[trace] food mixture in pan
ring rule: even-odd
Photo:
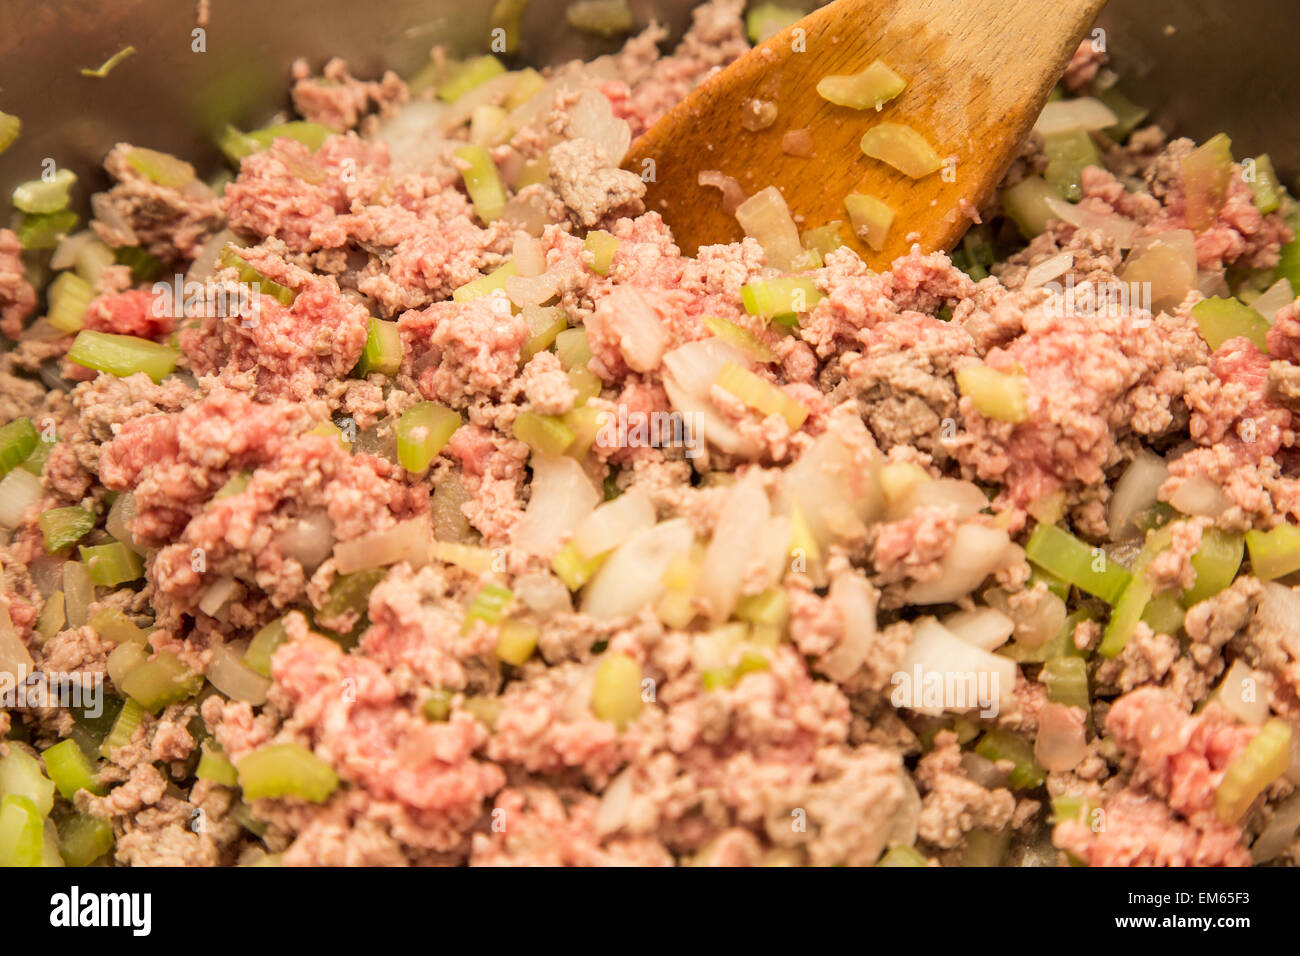
[[[104,160],[112,183],[78,224],[70,173],[37,178],[15,190],[13,229],[0,231],[0,327],[13,344],[0,360],[0,693],[0,864],[1250,865],[1299,857],[1300,573],[1300,305],[1296,210],[1264,156],[1235,158],[1229,139],[1171,139],[1128,100],[1098,43],[1085,41],[1004,182],[953,254],[913,252],[876,274],[842,240],[906,227],[872,203],[849,202],[843,222],[806,229],[775,194],[710,175],[700,201],[732,203],[750,238],[681,255],[636,172],[618,168],[630,142],[696,85],[784,21],[771,7],[744,21],[739,0],[712,0],[671,56],[653,26],[610,56],[539,72],[437,51],[419,75],[361,81],[341,62],[294,68],[292,120],[222,138],[234,172],[205,183],[184,160],[122,142]],[[878,84],[852,122],[908,122],[884,101],[904,78],[881,68],[826,84],[830,95]],[[804,139],[773,116],[752,135]],[[798,256],[778,243],[802,229]]]

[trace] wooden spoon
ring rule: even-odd
[[[841,220],[840,236],[874,268],[883,270],[917,241],[924,252],[950,248],[970,226],[969,217],[996,187],[1105,0],[835,0],[765,41],[694,90],[633,144],[624,166],[648,179],[646,209],[661,212],[686,255],[703,245],[737,240],[744,236],[734,216],[725,211],[719,190],[697,184],[701,171],[715,170],[735,178],[747,196],[776,184],[801,230]],[[860,151],[864,131],[883,121],[910,126],[955,165],[915,180]],[[908,81],[903,92],[880,109],[858,110],[831,104],[815,88],[823,76],[859,73],[878,58]],[[897,212],[881,251],[870,250],[850,227],[843,200],[852,191],[875,196]],[[776,122],[759,132],[742,126],[748,102],[756,99],[776,104]],[[814,148],[810,159],[788,155],[781,147],[784,133],[807,129]]]

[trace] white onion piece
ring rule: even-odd
[[[24,515],[40,501],[42,494],[42,487],[40,479],[23,468],[13,468],[0,482],[0,528],[11,530],[21,526]]]
[[[1263,582],[1263,590],[1257,612],[1260,625],[1281,635],[1281,642],[1293,658],[1300,659],[1300,595],[1293,589],[1277,582]]]
[[[844,525],[846,517],[857,527],[878,517],[883,504],[883,495],[879,479],[883,459],[874,450],[868,462],[856,459],[853,452],[835,433],[828,431],[819,436],[785,473],[782,486],[785,499],[792,505],[797,505],[803,520],[814,539],[823,547],[857,529]],[[863,434],[863,447],[873,447],[874,443],[868,434]],[[865,426],[859,423],[852,426],[866,432]]]
[[[769,518],[760,534],[760,552],[758,557],[763,569],[763,577],[761,584],[766,587],[779,585],[786,571],[793,534],[793,524],[789,515],[775,514]]]
[[[707,548],[697,583],[697,593],[715,624],[729,618],[739,597],[747,565],[761,549],[761,537],[771,513],[770,506],[759,469],[752,469],[728,490],[717,520],[712,538]]]
[[[1017,550],[1004,530],[969,522],[958,528],[948,549],[940,563],[940,572],[936,579],[915,583],[908,588],[904,598],[910,603],[921,604],[934,604],[954,601],[970,593],[993,572],[1015,560]]]
[[[1219,687],[1218,700],[1223,707],[1245,724],[1262,725],[1269,715],[1271,696],[1267,682],[1243,661],[1239,659],[1232,664]]]
[[[594,90],[585,90],[568,113],[571,137],[585,139],[600,147],[612,166],[620,166],[631,144],[631,131],[628,123],[614,115],[611,103],[603,94]]]
[[[1043,586],[1043,593],[1037,599],[1011,603],[1006,611],[1015,623],[1015,638],[1017,643],[1031,649],[1039,647],[1049,639],[1059,634],[1069,613],[1064,600]]]
[[[146,660],[149,655],[148,650],[140,644],[133,642],[124,642],[119,644],[110,651],[106,659],[106,672],[113,684],[120,687],[127,675]]]
[[[1009,616],[995,608],[980,607],[969,610],[961,610],[948,615],[942,620],[942,624],[957,637],[983,650],[992,651],[1005,644],[1015,630],[1015,623]]]
[[[66,561],[63,566],[63,589],[65,597],[65,614],[68,627],[80,627],[85,625],[88,619],[89,604],[94,600],[94,586],[83,562],[77,561]]]
[[[910,681],[911,698],[900,704],[918,713],[939,716],[945,711],[963,712],[981,708],[981,702],[970,698],[979,696],[981,674],[984,681],[984,689],[1000,706],[1010,702],[1017,673],[1016,664],[1009,659],[980,649],[958,638],[930,616],[915,621],[913,628],[913,639],[903,656],[899,671]],[[955,697],[928,704],[922,695],[924,687],[916,684],[918,673],[923,682],[928,674],[937,674],[944,685],[958,685],[966,692],[964,701]],[[970,694],[972,679],[975,693]],[[895,693],[903,686],[896,685]]]
[[[1134,243],[1140,228],[1133,220],[1115,214],[1099,213],[1079,205],[1075,205],[1061,198],[1053,196],[1045,196],[1043,200],[1055,217],[1080,229],[1095,230],[1114,240],[1121,249],[1130,248]]]
[[[1252,862],[1256,864],[1266,863],[1276,858],[1290,846],[1300,825],[1300,792],[1292,794],[1274,808],[1272,817],[1251,847]],[[1293,730],[1293,739],[1297,736]]]
[[[1133,522],[1139,515],[1156,504],[1159,487],[1168,479],[1168,468],[1163,458],[1143,448],[1128,466],[1116,485],[1108,509],[1108,521],[1110,540],[1120,540],[1136,532]]]
[[[1195,287],[1204,297],[1232,297],[1232,291],[1226,280],[1226,269],[1220,268],[1218,269],[1198,269],[1196,276]]]
[[[987,789],[995,789],[1008,786],[1008,774],[1000,769],[995,762],[972,751],[964,751],[961,757],[961,766],[968,779]]]
[[[692,527],[687,519],[673,519],[642,531],[613,552],[584,591],[581,609],[585,613],[601,619],[609,619],[634,614],[658,599],[665,589],[663,578],[670,564],[677,558],[689,552],[694,540]]]
[[[137,545],[129,529],[129,524],[137,516],[133,492],[124,492],[118,496],[111,507],[105,522],[105,529],[112,537],[141,554],[143,550]]]
[[[1172,312],[1199,282],[1194,234],[1188,229],[1166,231],[1137,238],[1120,274],[1121,281],[1130,284],[1145,283],[1149,285],[1151,313]]]
[[[722,195],[722,205],[724,212],[730,215],[734,215],[739,206],[745,202],[748,197],[737,180],[716,170],[706,170],[699,173],[697,179],[700,186],[718,188]]]
[[[1275,321],[1277,311],[1295,301],[1296,296],[1288,279],[1284,277],[1279,279],[1262,294],[1249,304],[1260,314],[1272,325]]]
[[[185,276],[185,283],[196,282],[202,283],[212,275],[215,270],[222,249],[228,244],[232,242],[239,244],[234,233],[228,229],[223,229],[215,234],[205,241],[189,268]]]
[[[330,555],[335,543],[333,523],[325,509],[314,509],[293,520],[280,534],[277,540],[278,547],[284,555],[297,561],[309,575]]]
[[[1061,703],[1049,702],[1040,707],[1034,749],[1035,758],[1047,771],[1062,772],[1071,770],[1083,760],[1087,753],[1084,716],[1079,711]]]
[[[559,292],[559,279],[550,273],[529,277],[511,276],[506,279],[505,290],[511,302],[518,307],[539,306],[556,297]]]
[[[534,454],[531,459],[532,475],[530,500],[523,517],[513,530],[512,543],[525,553],[550,557],[559,546],[562,540],[594,509],[601,499],[600,494],[579,463],[573,458]]]
[[[717,338],[707,338],[686,343],[664,354],[662,360],[665,390],[674,409],[690,416],[698,432],[697,439],[710,442],[724,451],[735,454],[744,454],[753,449],[742,440],[738,432],[720,416],[710,397],[710,390],[725,362],[732,362],[748,369],[751,363],[739,350]]]
[[[735,211],[735,216],[745,233],[759,242],[767,255],[768,265],[783,271],[791,271],[806,259],[807,254],[802,246],[798,230],[783,196],[775,186],[769,186],[740,204]]]
[[[518,82],[518,75],[507,71],[492,78],[457,98],[453,103],[442,104],[442,109],[434,124],[447,134],[467,123],[480,106],[495,105],[505,101],[514,90]]]
[[[1026,273],[1023,284],[1023,288],[1030,289],[1040,286],[1066,273],[1073,267],[1074,255],[1070,252],[1064,252],[1053,256],[1031,267]]]
[[[1046,103],[1033,128],[1043,136],[1077,129],[1100,130],[1116,125],[1118,121],[1116,115],[1098,99],[1090,97],[1069,98]]]
[[[546,256],[541,243],[538,239],[531,237],[518,237],[513,242],[512,261],[515,267],[515,275],[526,278],[539,276],[546,271]]]
[[[374,130],[371,139],[387,144],[391,163],[399,167],[412,167],[434,159],[443,140],[440,122],[447,110],[443,103],[432,101],[411,101],[390,115],[380,119]]]
[[[588,324],[612,323],[617,336],[619,350],[626,362],[634,371],[649,372],[658,368],[670,341],[669,333],[660,317],[641,293],[634,289],[621,287],[610,293],[597,311],[586,320]]]
[[[215,617],[226,605],[242,596],[244,589],[232,576],[222,576],[209,586],[198,603],[198,609],[208,616]]]
[[[531,573],[519,577],[515,581],[512,589],[522,603],[543,619],[572,610],[571,594],[566,586],[553,574],[545,573]]]
[[[69,234],[60,240],[51,256],[49,263],[51,269],[60,271],[73,268],[76,264],[78,256],[88,244],[99,241],[97,235],[90,228],[75,233]]]
[[[1169,499],[1169,504],[1181,513],[1188,515],[1216,518],[1231,506],[1231,500],[1217,485],[1203,476],[1195,475],[1183,480]]]
[[[215,646],[205,673],[206,678],[219,691],[231,699],[244,701],[256,706],[265,703],[271,681],[256,672],[244,662],[242,653],[230,645],[223,643]]]
[[[953,509],[959,519],[975,515],[989,507],[989,499],[981,489],[972,482],[950,478],[918,481],[912,484],[890,509],[888,517],[895,520],[906,516],[923,507],[939,507]]]
[[[531,191],[522,196],[512,197],[506,204],[502,213],[502,219],[513,228],[523,231],[534,237],[541,236],[552,219],[547,206],[546,193],[539,191]]]
[[[877,592],[859,572],[851,571],[839,575],[832,581],[827,597],[837,609],[842,622],[843,636],[834,648],[817,661],[817,669],[835,681],[845,681],[854,675],[866,660],[877,635],[876,607]]]
[[[413,518],[384,531],[375,532],[335,545],[333,553],[336,569],[341,574],[349,574],[361,570],[385,566],[405,561],[416,567],[428,563],[432,541],[431,526],[427,518]]]
[[[624,543],[637,533],[655,524],[655,509],[649,498],[639,490],[633,489],[610,501],[601,504],[589,515],[580,522],[574,532],[574,543],[583,555],[593,557],[614,549]]]
[[[0,606],[0,673],[13,675],[15,683],[23,681],[34,670],[34,662],[14,627],[7,607]]]
[[[627,820],[632,798],[634,794],[633,780],[634,768],[628,767],[614,778],[605,788],[594,819],[595,832],[602,836],[620,830]]]

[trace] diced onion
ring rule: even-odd
[[[1291,844],[1300,825],[1300,793],[1294,793],[1274,807],[1272,816],[1251,847],[1252,862],[1256,864],[1266,863],[1273,860],[1283,853]],[[1292,739],[1297,738],[1293,727]]]
[[[698,175],[698,183],[702,186],[718,188],[722,194],[722,200],[723,210],[729,215],[734,215],[739,206],[747,200],[747,195],[737,180],[716,170],[703,170]]]
[[[948,549],[940,563],[940,573],[934,579],[915,583],[906,591],[906,601],[918,604],[936,604],[954,601],[968,594],[993,572],[1013,562],[1019,549],[1014,546],[1004,530],[968,521],[958,528]]]
[[[335,545],[333,553],[336,569],[340,574],[349,574],[362,570],[384,566],[404,561],[418,567],[429,561],[431,541],[431,527],[426,518],[413,518],[384,531],[374,532]]]
[[[858,571],[839,574],[832,582],[828,594],[829,601],[838,609],[843,627],[843,636],[833,649],[818,660],[816,668],[834,681],[844,681],[853,676],[866,660],[877,635],[876,606],[876,591]]]
[[[888,516],[892,521],[904,517],[923,507],[935,507],[952,509],[959,520],[978,514],[989,507],[989,500],[983,491],[972,482],[959,479],[941,478],[942,479],[916,481],[909,486],[889,509]]]
[[[637,533],[655,524],[655,509],[649,498],[638,490],[632,489],[612,501],[601,504],[589,515],[580,522],[575,530],[573,541],[581,553],[587,557],[595,557],[621,545]]]
[[[695,426],[695,439],[709,442],[730,453],[741,454],[750,450],[736,430],[722,418],[710,397],[710,390],[724,364],[730,362],[747,366],[749,361],[740,350],[716,337],[689,342],[664,354],[662,361],[664,372],[663,383],[671,404],[678,411],[691,416]]]
[[[196,282],[203,282],[212,275],[216,267],[221,252],[226,245],[233,242],[239,246],[237,238],[231,230],[223,229],[205,241],[187,272],[185,278],[185,283]]]
[[[1183,514],[1203,517],[1216,518],[1231,506],[1231,500],[1214,482],[1202,476],[1196,475],[1182,480],[1169,500],[1169,504]]]
[[[198,603],[198,609],[207,615],[215,617],[228,603],[242,595],[243,587],[233,577],[223,576],[209,586]]]
[[[206,677],[216,689],[231,699],[244,701],[255,706],[265,703],[271,681],[256,672],[244,662],[242,650],[229,644],[222,643],[214,647],[206,672]]]
[[[1158,491],[1160,487],[1168,477],[1168,470],[1164,459],[1148,450],[1141,449],[1116,484],[1108,510],[1109,533],[1111,540],[1118,540],[1128,537],[1136,530],[1133,523],[1138,516],[1156,504]]]
[[[15,681],[24,680],[34,669],[34,661],[14,628],[7,607],[0,607],[0,673],[12,675]]]
[[[1009,616],[994,608],[986,607],[979,607],[973,609],[954,612],[942,620],[943,625],[957,637],[985,651],[993,651],[1008,641],[1015,629],[1015,623]]]
[[[601,496],[579,462],[570,457],[535,454],[531,458],[532,475],[530,500],[523,517],[515,527],[512,538],[513,545],[526,553],[548,557],[559,547],[564,537],[576,528],[579,522],[594,510]]]
[[[770,514],[770,505],[759,470],[753,469],[729,489],[716,523],[713,536],[707,548],[697,584],[697,593],[716,624],[729,617],[739,597],[747,565],[761,549],[761,537]]]
[[[1087,754],[1087,750],[1084,720],[1078,712],[1065,704],[1048,702],[1039,709],[1034,751],[1035,757],[1045,770],[1056,772],[1070,771],[1081,762]]]
[[[514,240],[511,260],[515,265],[515,275],[520,277],[527,278],[539,276],[546,271],[546,257],[541,243],[538,239],[531,237],[519,237]]]
[[[1263,589],[1257,613],[1260,626],[1280,635],[1280,641],[1292,657],[1300,659],[1300,595],[1295,590],[1275,581],[1263,582]]]
[[[39,502],[42,495],[41,479],[22,468],[14,468],[0,482],[0,528],[11,530],[21,526],[24,515]]]
[[[775,186],[768,186],[736,207],[735,215],[745,233],[760,243],[766,253],[769,265],[782,271],[793,271],[806,260],[807,253],[802,246],[798,230],[783,196]]]
[[[116,499],[110,509],[105,522],[105,529],[112,537],[138,552],[142,551],[136,544],[129,530],[129,523],[136,517],[136,510],[133,492],[124,492]]]
[[[1115,114],[1099,100],[1091,97],[1081,97],[1047,102],[1033,127],[1035,131],[1045,136],[1077,129],[1091,130],[1102,130],[1116,125],[1118,121]]]
[[[866,460],[857,455],[834,433],[828,431],[819,436],[784,474],[783,491],[785,499],[798,507],[801,518],[818,545],[824,547],[841,537],[850,536],[867,522],[877,518],[884,503],[880,481],[881,458],[873,448]],[[867,433],[860,447],[871,448],[873,443]]]
[[[1249,304],[1271,324],[1275,322],[1277,311],[1295,301],[1296,295],[1288,279],[1284,277],[1279,279],[1262,294]]]
[[[1217,699],[1224,708],[1244,723],[1261,726],[1269,715],[1271,695],[1266,681],[1242,660],[1238,659],[1231,666],[1220,684]]]
[[[634,768],[628,767],[617,776],[606,786],[594,819],[595,832],[601,836],[618,831],[627,820],[631,802],[634,792]]]
[[[1027,289],[1035,288],[1053,280],[1066,273],[1073,267],[1074,256],[1072,252],[1064,252],[1053,256],[1031,267],[1027,272],[1022,286]]]
[[[1198,284],[1197,258],[1193,233],[1181,228],[1134,239],[1131,251],[1120,274],[1121,281],[1130,285],[1143,284],[1149,286],[1152,313],[1172,312]]]
[[[990,653],[959,639],[932,617],[923,617],[913,624],[913,639],[904,654],[899,670],[912,679],[919,670],[924,681],[926,674],[951,675],[960,683],[969,684],[969,676],[974,676],[978,687],[979,675],[985,675],[986,690],[996,691],[998,701],[1005,704],[1011,701],[1017,670],[1015,663],[1008,658]],[[946,700],[939,706],[926,706],[922,697],[923,687],[912,686],[912,701],[903,704],[915,712],[937,717],[946,710],[962,712],[981,707],[979,700]]]
[[[80,627],[85,625],[88,619],[89,604],[94,600],[94,585],[84,564],[79,561],[66,561],[63,566],[63,589],[65,597],[65,611],[68,627]]]
[[[526,606],[543,619],[573,610],[570,591],[555,575],[548,573],[532,573],[521,576],[515,580],[513,587],[514,594]]]
[[[519,308],[542,305],[555,297],[559,291],[559,279],[553,274],[542,274],[530,277],[512,275],[505,280],[505,288],[510,301]]]
[[[325,509],[314,509],[293,520],[279,536],[277,541],[280,550],[285,556],[295,559],[309,575],[329,556],[334,546],[333,523]]]
[[[634,614],[659,599],[664,590],[664,575],[675,559],[688,553],[694,541],[694,534],[690,523],[685,519],[673,519],[642,531],[617,549],[602,566],[583,592],[582,612],[598,618],[607,619]]]
[[[1114,214],[1098,213],[1080,205],[1074,205],[1063,199],[1055,196],[1047,196],[1042,200],[1055,217],[1080,229],[1095,230],[1114,240],[1121,249],[1130,248],[1134,243],[1141,228],[1133,220]]]
[[[627,122],[614,116],[611,103],[602,93],[590,89],[583,92],[576,103],[569,111],[569,127],[573,137],[589,140],[600,147],[614,167],[621,164],[631,143],[631,129]]]

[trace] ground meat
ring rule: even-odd
[[[520,382],[531,409],[537,413],[551,415],[562,414],[573,408],[577,397],[577,393],[556,355],[548,350],[535,355],[524,367]]]
[[[291,92],[295,110],[308,120],[321,123],[341,132],[354,128],[372,103],[387,113],[408,99],[406,84],[392,71],[385,72],[381,82],[359,81],[351,76],[343,59],[333,58],[326,64],[321,77],[312,77],[307,62],[300,59],[294,62],[292,72],[295,82]]]
[[[969,779],[962,765],[962,753],[954,733],[944,730],[935,736],[934,749],[919,761],[915,776],[923,795],[919,823],[919,836],[940,848],[952,848],[958,846],[966,833],[975,828],[1001,830],[1010,823],[1016,802],[1012,793],[1005,788],[988,789]]]
[[[1104,50],[1104,43],[1099,46],[1098,42],[1091,37],[1082,41],[1076,50],[1066,68],[1063,81],[1070,90],[1078,92],[1089,85],[1095,78],[1101,67],[1109,60]]]
[[[575,139],[559,144],[550,151],[549,171],[552,184],[578,224],[590,228],[610,219],[636,215],[645,210],[641,200],[645,192],[645,184],[637,174],[617,168],[598,145],[583,139]]]
[[[18,339],[22,332],[24,320],[32,313],[36,302],[36,293],[27,279],[26,270],[21,259],[21,248],[15,234],[7,229],[0,229],[0,332],[12,339]]]
[[[102,295],[93,300],[87,308],[84,318],[84,327],[93,330],[159,340],[172,334],[175,324],[175,319],[170,308],[161,308],[162,300],[151,291],[141,290],[132,290],[108,295]]]
[[[416,378],[424,396],[461,408],[477,396],[497,397],[516,375],[521,348],[531,333],[524,318],[498,306],[499,297],[488,296],[465,303],[438,303],[419,313],[407,312],[398,322],[404,343],[409,343],[414,355],[413,363],[424,366]]]

